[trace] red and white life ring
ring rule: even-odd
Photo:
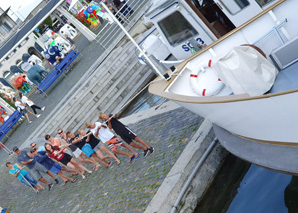
[[[201,96],[213,96],[219,93],[221,89],[222,89],[224,85],[222,81],[214,74],[211,68],[212,62],[211,60],[208,60],[204,61],[200,61],[193,64],[187,67],[191,70],[190,79],[190,84],[193,91],[197,94]]]

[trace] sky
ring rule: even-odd
[[[9,11],[9,15],[14,19],[19,18],[22,20],[24,20],[28,15],[42,0],[0,0],[0,7],[4,10],[5,10],[10,6],[11,6],[11,10]],[[13,13],[15,14],[13,17]]]

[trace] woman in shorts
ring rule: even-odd
[[[80,136],[81,137],[85,137],[86,139],[86,143],[90,145],[91,147],[97,154],[101,159],[107,163],[109,163],[105,160],[108,158],[112,158],[118,163],[116,164],[120,164],[120,160],[110,151],[106,148],[102,142],[100,142],[89,130],[86,134],[86,131],[82,129],[79,129],[78,132]],[[108,156],[104,156],[102,152],[103,150],[107,155]]]
[[[70,140],[71,144],[73,144],[83,151],[90,159],[93,163],[94,165],[94,169],[96,172],[99,166],[99,163],[103,164],[105,167],[109,167],[109,164],[105,162],[104,162],[100,159],[99,159],[95,153],[95,152],[87,142],[86,144],[86,138],[80,137],[78,134],[77,136],[70,132],[69,133],[68,131],[67,136]]]
[[[46,143],[44,144],[48,156],[69,167],[76,171],[77,173],[81,175],[83,179],[87,179],[86,178],[84,175],[84,171],[87,171],[88,173],[88,169],[84,166],[76,161],[73,157],[68,154],[63,152],[63,149],[66,148],[66,145],[60,146],[61,147],[55,146],[50,145],[52,144]]]

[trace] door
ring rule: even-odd
[[[214,0],[214,1],[235,26],[237,27],[241,25],[247,21],[261,12],[262,12],[262,9],[256,1],[257,0]]]

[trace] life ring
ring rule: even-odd
[[[211,69],[212,61],[210,60],[205,60],[207,61],[201,61],[197,62],[193,61],[188,63],[190,64],[186,67],[191,70],[190,79],[190,84],[193,91],[197,94],[201,96],[213,96],[219,93],[223,87],[224,85],[222,81],[216,76],[214,74]]]

